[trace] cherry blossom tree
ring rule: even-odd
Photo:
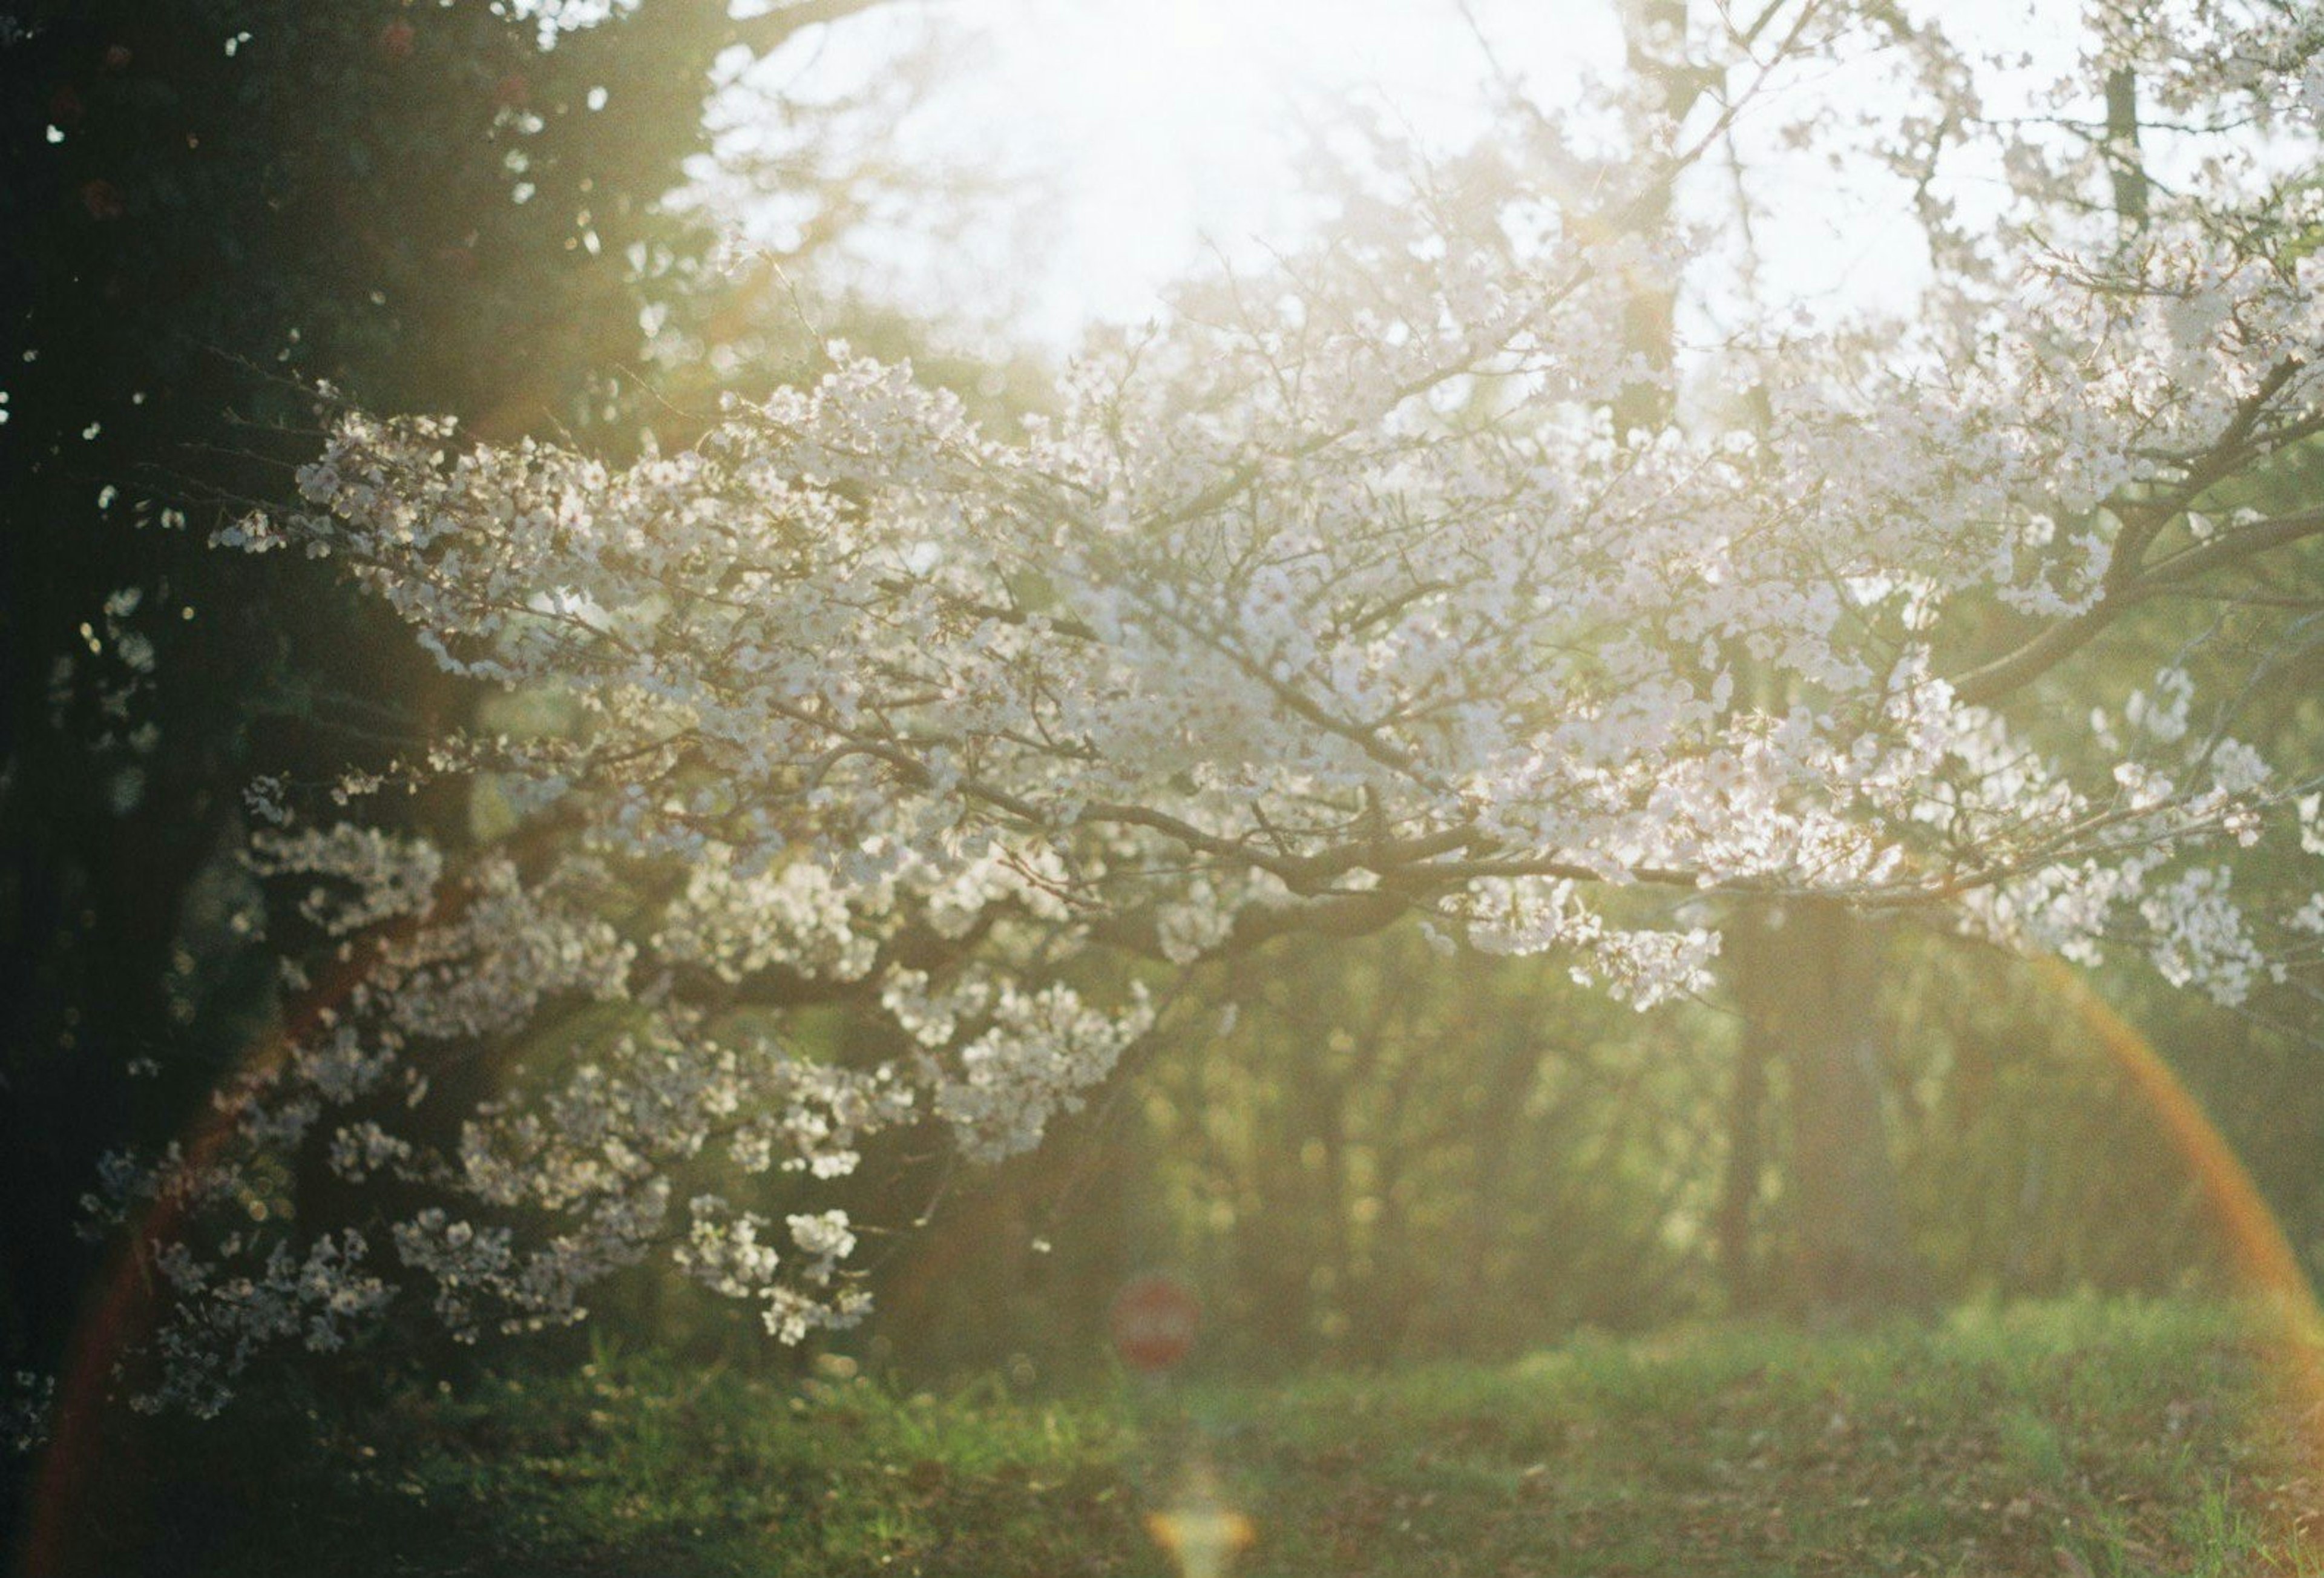
[[[2122,624],[2324,533],[2324,510],[2251,503],[2324,425],[2313,146],[2324,99],[2324,23],[2231,0],[2095,7],[2087,60],[2024,115],[1987,108],[1988,62],[1884,4],[1779,0],[1750,17],[1701,9],[1674,39],[1697,91],[1632,76],[1564,110],[1515,105],[1490,139],[1459,159],[1377,141],[1313,245],[1186,287],[1150,328],[1096,337],[1021,431],[981,429],[951,395],[835,343],[816,382],[731,404],[696,448],[619,466],[549,444],[466,444],[447,421],[348,413],[298,481],[304,508],[242,521],[224,543],[327,558],[404,619],[447,671],[542,700],[559,727],[445,740],[409,778],[471,777],[508,809],[506,836],[456,848],[258,786],[254,868],[286,895],[277,935],[322,939],[289,964],[281,1043],[222,1096],[223,1143],[113,1167],[96,1212],[141,1238],[168,1303],[143,1401],[212,1410],[267,1347],[335,1348],[402,1305],[424,1305],[460,1336],[577,1320],[598,1278],[657,1254],[792,1340],[858,1316],[857,1225],[816,1198],[881,1129],[933,1121],[973,1161],[1025,1150],[1147,1036],[1188,969],[1296,932],[1353,937],[1416,917],[1444,947],[1560,955],[1581,978],[1640,1007],[1704,989],[1728,903],[1779,900],[1811,913],[1898,913],[2086,964],[2123,948],[2225,1003],[2299,982],[2318,960],[2324,897],[2246,904],[2223,851],[2324,851],[2314,779],[2237,737],[2238,709],[2298,629],[2119,686],[2072,664]],[[1729,314],[1671,358],[1641,349],[1637,304],[1720,235],[1673,198],[1747,134],[1828,151],[1839,167],[1887,174],[1926,238],[1930,280],[1909,309]],[[341,1177],[428,1197],[379,1234],[252,1217],[272,1157],[319,1146]],[[462,1061],[589,1013],[581,1054],[527,1058],[438,1146],[397,1130]],[[836,1002],[884,1017],[893,1055],[837,1060],[803,1043],[796,1016]],[[1886,85],[1844,114],[1794,89],[1846,63]],[[357,808],[395,780],[337,785]]]

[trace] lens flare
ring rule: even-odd
[[[2144,1036],[2104,1001],[2080,974],[2053,956],[2035,958],[2035,970],[2096,1038],[2186,1164],[2230,1253],[2238,1283],[2274,1320],[2283,1372],[2306,1417],[2324,1419],[2324,1316],[2293,1250],[2246,1168],[2193,1095]]]
[[[114,1382],[157,1317],[157,1289],[142,1246],[171,1241],[184,1224],[184,1203],[165,1189],[136,1223],[114,1258],[70,1344],[58,1391],[51,1441],[37,1472],[23,1547],[22,1571],[30,1578],[78,1572],[76,1535],[104,1523],[114,1498],[102,1475],[124,1470],[123,1453],[134,1444],[113,1401]],[[281,1066],[293,1047],[337,1012],[374,968],[382,946],[427,924],[450,918],[469,901],[466,887],[454,887],[429,912],[403,917],[337,964],[300,999],[278,1027],[255,1038],[222,1089]],[[238,1134],[231,1110],[209,1103],[181,1141],[180,1167],[196,1173],[217,1160]]]
[[[1206,1460],[1197,1458],[1190,1466],[1172,1508],[1148,1515],[1147,1525],[1154,1538],[1173,1559],[1184,1578],[1223,1578],[1234,1555],[1256,1542],[1256,1529],[1250,1518],[1226,1506],[1217,1477]]]

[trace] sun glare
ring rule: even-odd
[[[913,42],[936,37],[939,70],[890,137],[889,156],[907,173],[1013,196],[965,198],[969,222],[936,236],[899,225],[857,246],[869,272],[888,272],[907,305],[951,317],[994,318],[1049,345],[1067,346],[1093,320],[1134,322],[1151,315],[1167,285],[1221,257],[1239,263],[1296,240],[1314,216],[1311,157],[1328,130],[1351,113],[1427,147],[1450,152],[1493,134],[1499,96],[1511,88],[1554,113],[1576,106],[1591,80],[1619,77],[1625,51],[1618,0],[937,0],[934,5],[878,6],[832,27],[812,28],[747,72],[770,104],[844,97],[892,75]],[[1784,143],[1779,110],[1812,104],[1846,122],[1896,88],[1877,55],[1818,64],[1737,127],[1753,204],[1751,266],[1698,270],[1689,311],[1711,317],[1789,304],[1812,316],[1910,306],[1924,273],[1909,205],[1875,169],[1846,174]],[[2041,0],[1954,0],[1941,14],[1948,32],[1997,71],[1996,88],[2070,70],[2079,34]],[[1729,171],[1713,160],[1681,196],[1724,227],[1738,189]],[[747,242],[784,249],[775,198],[765,213],[729,213]],[[1974,208],[1998,182],[1972,176],[1956,197]]]
[[[1157,291],[1213,253],[1238,259],[1297,228],[1307,157],[1315,131],[1351,107],[1371,110],[1395,129],[1449,148],[1481,134],[1490,122],[1488,89],[1497,75],[1521,81],[1531,97],[1551,105],[1572,98],[1586,73],[1618,64],[1621,41],[1612,8],[1591,1],[1545,5],[1499,0],[960,0],[922,14],[967,51],[902,130],[900,153],[1047,192],[1050,202],[1033,225],[1039,257],[1013,254],[1001,263],[1027,328],[1044,338],[1066,339],[1092,318],[1134,320],[1150,313]],[[881,47],[915,25],[906,8],[891,17],[872,14],[778,54],[764,69],[790,92],[818,90],[880,69]]]

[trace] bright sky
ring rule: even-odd
[[[1328,117],[1341,102],[1365,105],[1449,144],[1484,131],[1478,86],[1490,67],[1478,37],[1452,0],[967,0],[958,9],[997,41],[991,74],[962,84],[962,112],[1033,162],[1058,161],[1063,224],[1039,314],[1056,326],[1087,317],[1142,318],[1158,285],[1186,269],[1208,245],[1241,255],[1255,237],[1281,235],[1293,226],[1303,117]],[[1618,64],[1621,42],[1609,14],[1594,5],[1544,5],[1541,0],[1472,0],[1471,12],[1510,69],[1522,71],[1546,100],[1571,97],[1582,70]]]
[[[1000,310],[1039,339],[1063,346],[1093,319],[1136,320],[1150,314],[1159,289],[1216,251],[1239,260],[1296,236],[1301,131],[1346,106],[1369,106],[1427,143],[1454,148],[1489,131],[1480,86],[1497,68],[1548,106],[1570,100],[1587,74],[1618,71],[1622,42],[1611,0],[926,0],[813,30],[752,70],[761,86],[792,99],[842,96],[876,79],[921,19],[936,18],[954,55],[936,94],[907,120],[899,138],[904,159],[991,177],[1001,187],[1038,182],[1052,199],[1030,224],[920,247],[900,235],[881,244],[928,295]],[[1754,152],[1762,281],[1793,300],[1905,301],[1920,265],[1917,237],[1891,198],[1838,187],[1820,165],[1794,157],[1790,166]],[[1950,0],[1945,24],[2061,62],[2070,58],[2076,7],[2067,0]],[[1839,71],[1812,89],[1840,98],[1874,90]]]

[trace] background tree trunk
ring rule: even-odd
[[[1883,1116],[1874,1007],[1878,971],[1877,937],[1864,921],[1838,902],[1812,900],[1752,905],[1738,911],[1724,934],[1731,979],[1746,1023],[1747,1057],[1773,1055],[1784,1071],[1791,1122],[1784,1202],[1794,1241],[1784,1300],[1812,1313],[1847,1315],[1917,1304],[1923,1295],[1923,1279],[1908,1241],[1901,1195]]]
[[[1728,1147],[1714,1224],[1717,1267],[1729,1313],[1746,1313],[1758,1308],[1765,1296],[1756,1238],[1757,1208],[1766,1163],[1766,1113],[1771,1047],[1764,1027],[1756,1020],[1746,1022],[1732,1075],[1726,1113]]]

